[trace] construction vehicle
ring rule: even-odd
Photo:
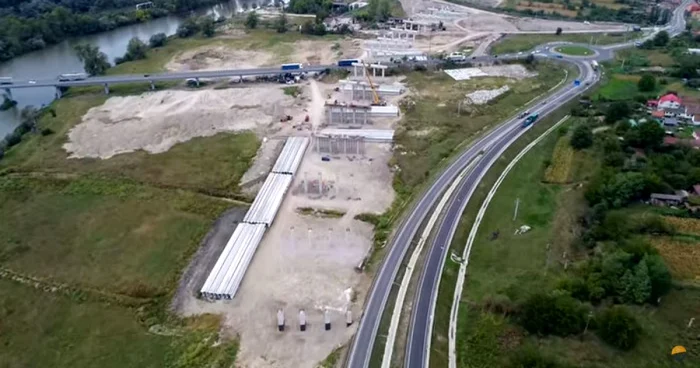
[[[376,88],[370,76],[370,72],[369,68],[367,64],[363,62],[363,65],[366,77],[373,95],[373,100],[371,104],[373,106],[386,106],[386,102],[382,100],[376,90]]]

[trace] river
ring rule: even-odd
[[[173,35],[186,17],[170,15],[165,17],[149,20],[148,22],[135,24],[96,34],[68,39],[60,43],[14,58],[7,62],[0,64],[0,76],[11,77],[15,79],[36,79],[53,78],[63,73],[82,72],[83,68],[73,49],[74,45],[81,43],[89,43],[98,46],[108,57],[111,63],[117,57],[124,56],[129,40],[135,37],[147,42],[152,35],[159,33]],[[12,90],[13,99],[19,103],[15,108],[0,113],[0,139],[13,130],[19,123],[20,110],[25,106],[31,105],[38,108],[50,104],[55,98],[55,88],[24,88]],[[266,6],[271,5],[272,0],[231,0],[213,6],[194,11],[192,15],[211,15],[215,17],[229,17],[235,13],[248,8]]]

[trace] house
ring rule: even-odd
[[[694,194],[700,196],[700,184],[697,184],[693,186]]]
[[[700,114],[700,103],[686,103],[684,113],[680,116],[683,118],[688,119],[692,119],[694,115]]]
[[[679,122],[677,118],[669,117],[665,118],[664,117],[663,124],[665,126],[677,127],[679,124]]]
[[[658,119],[662,119],[666,116],[665,115],[663,110],[656,110],[651,113],[651,115],[652,117]]]
[[[692,120],[693,125],[697,125],[700,126],[700,114],[697,114],[693,116],[691,122]]]
[[[663,109],[671,108],[674,109],[680,108],[682,104],[682,100],[674,93],[669,93],[659,98],[658,103],[658,108]]]
[[[685,112],[685,108],[681,107],[677,107],[679,108],[667,108],[663,109],[664,117],[677,117],[681,116],[686,113]]]
[[[648,100],[646,104],[646,106],[650,108],[655,109],[658,107],[658,101],[656,100]]]
[[[681,195],[669,194],[652,193],[650,197],[651,204],[658,206],[662,206],[666,205],[671,206],[676,206],[681,204],[685,202],[687,198]]]
[[[700,49],[696,48],[688,48],[688,53],[692,55],[695,55],[700,54]]]

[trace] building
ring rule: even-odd
[[[677,118],[671,117],[665,117],[663,121],[663,125],[666,126],[673,127],[677,127],[679,124],[679,122]]]
[[[355,10],[360,9],[367,6],[370,3],[363,1],[356,1],[349,4],[349,9],[351,10]]]
[[[677,94],[673,93],[669,93],[659,98],[658,103],[658,109],[666,109],[671,108],[676,109],[682,107],[682,100]]]
[[[682,196],[683,195],[668,194],[652,193],[650,197],[651,204],[658,206],[678,206],[686,201],[686,197]]]
[[[652,111],[651,115],[652,117],[660,120],[664,118],[665,116],[664,111],[662,110],[654,110],[656,111]]]
[[[697,125],[700,126],[700,114],[697,114],[693,116],[691,121],[693,125]]]

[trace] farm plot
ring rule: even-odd
[[[700,283],[700,246],[697,239],[692,239],[680,237],[654,237],[649,240],[658,249],[660,254],[666,262],[674,278],[681,280],[686,280]]]
[[[569,138],[565,136],[558,139],[552,156],[551,163],[547,168],[544,175],[544,181],[548,183],[562,184],[566,183],[570,180],[572,161],[574,157],[574,151],[569,142]]]

